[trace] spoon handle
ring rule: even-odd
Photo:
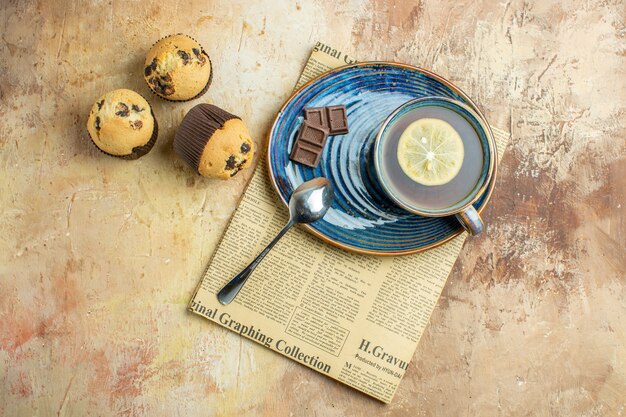
[[[280,239],[294,224],[293,220],[290,219],[288,223],[284,227],[278,234],[254,260],[244,269],[222,288],[217,295],[219,302],[224,305],[229,304],[235,298],[257,266],[267,254]]]

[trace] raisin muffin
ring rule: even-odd
[[[176,133],[174,141],[174,149],[178,155],[201,175],[207,177],[225,179],[231,178],[241,170],[247,168],[251,165],[254,154],[254,144],[243,121],[238,117],[216,106],[207,104],[199,104],[192,108],[185,116]]]
[[[124,89],[119,89],[107,93],[95,102],[91,110],[87,124],[87,128],[92,141],[100,150],[109,155],[126,159],[137,159],[150,151],[156,141],[158,133],[158,126],[153,113],[149,104],[142,96],[132,90]]]
[[[170,101],[186,101],[201,96],[209,87],[212,77],[212,64],[207,54],[193,38],[182,34],[167,36],[160,40],[151,48],[146,57],[144,72],[144,77],[151,90],[160,97]]]

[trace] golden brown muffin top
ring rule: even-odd
[[[144,77],[150,88],[159,96],[176,101],[191,99],[200,93],[209,82],[212,70],[210,61],[200,45],[193,39],[185,35],[179,34],[163,38],[156,43],[147,54],[144,69]]]
[[[254,152],[254,144],[246,127],[242,120],[235,118],[226,121],[223,127],[216,130],[207,143],[201,155],[198,171],[202,176],[214,178],[227,179],[233,176],[242,169],[248,168],[252,163]]]
[[[90,112],[87,124],[87,128],[94,143],[101,149],[109,154],[121,156],[131,154],[135,147],[145,145],[151,138],[154,127],[154,121],[149,103],[140,95],[132,90],[124,89],[119,89],[108,92],[97,100]]]

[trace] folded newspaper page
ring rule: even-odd
[[[328,245],[297,226],[286,234],[258,267],[237,298],[228,306],[221,305],[215,296],[219,289],[244,268],[275,236],[288,220],[288,213],[269,182],[264,162],[259,164],[189,306],[190,311],[200,315],[285,356],[357,389],[386,403],[390,402],[406,370],[466,237],[465,233],[443,245],[419,254],[396,257],[378,257],[353,254]],[[318,41],[298,82],[298,86],[326,71],[356,61]],[[498,129],[493,129],[500,155],[508,142],[508,134]]]

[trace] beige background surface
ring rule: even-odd
[[[626,416],[626,86],[626,7],[622,1],[389,1],[275,2],[105,1],[84,2],[2,2],[0,9],[0,328],[0,415],[113,415],[144,416],[269,415],[506,416],[519,415],[580,416]],[[501,164],[499,185],[486,215],[491,227],[483,237],[468,240],[392,405],[386,406],[184,311],[185,307],[252,171],[225,182],[200,179],[172,153],[173,134],[184,113],[197,102],[212,102],[243,116],[259,146],[277,109],[289,95],[315,40],[334,44],[356,58],[398,60],[433,70],[455,82],[480,104],[493,125],[512,131],[513,140]],[[86,140],[85,123],[91,104],[105,91],[122,87],[133,88],[150,99],[162,129],[155,149],[143,159],[131,163],[103,156]],[[152,97],[141,76],[144,54],[158,37],[181,31],[194,36],[205,46],[216,68],[210,92],[196,102],[173,104]]]

